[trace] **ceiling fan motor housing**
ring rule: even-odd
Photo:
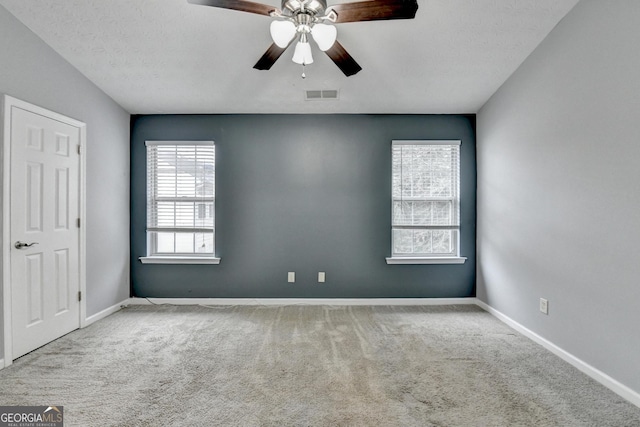
[[[294,16],[302,13],[314,16],[322,16],[326,9],[327,5],[325,0],[282,0],[281,6],[283,13],[287,15]]]

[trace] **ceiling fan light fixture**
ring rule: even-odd
[[[327,8],[327,0],[281,0],[281,9],[251,0],[186,0],[190,3],[262,15],[277,19],[270,27],[273,42],[254,66],[257,70],[269,70],[288,48],[298,33],[300,37],[295,49],[293,61],[304,66],[313,62],[311,50],[307,37],[310,32],[319,47],[347,77],[354,75],[363,69],[336,39],[337,31],[334,26],[323,24],[328,23],[339,24],[343,23],[405,19],[414,19],[419,6],[417,0],[346,0],[342,0]]]
[[[286,48],[289,44],[296,34],[296,26],[293,22],[289,21],[273,21],[270,26],[270,33],[273,40],[276,45],[281,48]]]
[[[321,51],[326,51],[332,47],[335,42],[337,38],[337,30],[335,26],[326,24],[319,23],[314,25],[311,31],[312,36]]]
[[[294,53],[292,60],[295,63],[303,65],[307,65],[313,63],[313,59],[312,54],[311,47],[306,38],[302,38],[296,45]]]

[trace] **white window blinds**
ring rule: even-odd
[[[460,141],[392,141],[392,256],[421,257],[458,256],[459,204],[459,163]]]
[[[214,143],[210,141],[147,141],[147,224],[149,255],[160,255],[183,254],[212,256],[214,252],[215,197],[215,156]]]

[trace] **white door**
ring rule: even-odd
[[[12,359],[17,358],[79,327],[80,323],[79,282],[79,196],[80,192],[79,179],[80,163],[79,156],[80,128],[62,122],[12,105],[11,109],[10,154],[11,317],[12,343]]]

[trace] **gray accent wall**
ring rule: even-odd
[[[475,116],[431,115],[169,115],[165,116],[137,116],[132,119],[131,154],[131,263],[132,295],[142,297],[343,298],[419,297],[471,297],[475,295]],[[391,250],[391,143],[392,139],[461,139],[461,255],[469,258],[464,265],[387,265],[385,261]],[[137,258],[146,255],[146,157],[145,140],[214,140],[216,148],[216,251],[221,260],[220,265],[143,265]],[[296,272],[296,283],[287,283],[287,271]],[[318,271],[326,271],[326,283],[317,283]]]
[[[129,294],[129,134],[130,118],[129,114],[67,62],[14,17],[4,8],[0,6],[0,92],[87,123],[86,165],[87,251],[87,316],[93,315],[128,298]]]
[[[581,0],[481,110],[478,117],[478,297],[489,305],[626,386],[640,393],[640,155],[638,124],[640,117],[640,2],[633,0],[609,1]],[[549,315],[543,315],[537,308],[541,297],[549,299]]]

